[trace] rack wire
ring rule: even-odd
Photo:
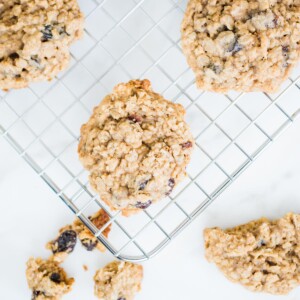
[[[216,94],[200,91],[195,88],[193,73],[188,67],[181,51],[180,40],[180,25],[187,1],[163,0],[83,0],[79,2],[86,16],[85,38],[72,47],[72,60],[70,68],[50,83],[34,84],[26,89],[0,93],[0,133],[37,173],[115,256],[122,260],[139,261],[148,259],[156,254],[213,202],[255,159],[276,138],[292,123],[300,112],[299,68],[296,69],[277,94],[252,93],[248,94],[231,92],[226,95]],[[148,78],[152,83],[155,91],[162,93],[166,98],[182,104],[187,112],[187,120],[195,137],[196,147],[191,163],[187,169],[188,177],[171,195],[141,213],[128,218],[122,216],[120,212],[111,211],[92,190],[88,182],[88,175],[83,169],[77,158],[77,148],[80,125],[87,121],[93,108],[117,83],[127,81],[133,78]],[[101,206],[110,216],[110,222],[99,230],[91,223],[88,216],[97,211]],[[112,231],[108,238],[104,237],[101,232],[112,223]]]

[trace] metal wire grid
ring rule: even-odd
[[[181,52],[179,27],[187,1],[160,0],[109,0],[105,1],[83,0],[80,3],[86,17],[85,39],[72,47],[72,66],[51,83],[33,85],[27,89],[0,94],[0,131],[4,137],[55,192],[115,256],[122,260],[139,261],[148,259],[157,253],[190,223],[248,167],[253,161],[288,125],[292,123],[300,111],[299,88],[298,83],[300,72],[298,67],[284,86],[280,93],[272,95],[258,93],[254,94],[243,94],[231,93],[224,95],[201,92],[195,88],[193,75],[187,65]],[[152,82],[155,90],[163,93],[166,98],[184,105],[190,125],[196,141],[196,150],[188,170],[188,177],[170,196],[139,214],[128,218],[122,217],[120,213],[113,212],[94,194],[89,185],[86,173],[78,161],[76,150],[80,125],[87,120],[93,107],[118,83],[132,78],[149,78]],[[97,211],[101,206],[110,216],[110,222],[99,231],[87,217]],[[100,233],[111,223],[112,231],[107,239]]]

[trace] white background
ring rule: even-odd
[[[213,264],[209,264],[204,257],[202,233],[205,227],[216,226],[228,227],[264,216],[272,218],[277,218],[290,211],[300,212],[299,190],[300,176],[300,122],[296,122],[290,130],[273,145],[225,192],[190,226],[161,253],[150,261],[144,263],[145,275],[142,292],[137,295],[136,300],[192,300],[196,299],[215,300],[258,300],[279,299],[300,300],[300,288],[284,298],[260,294],[253,294],[237,284],[230,283],[216,268]],[[31,256],[47,258],[50,254],[45,248],[45,244],[56,236],[57,229],[73,221],[73,215],[68,209],[12,149],[0,137],[0,300],[29,300],[31,296],[26,282],[25,273],[26,260]],[[63,299],[84,300],[96,299],[93,295],[93,276],[96,270],[114,259],[109,253],[87,252],[79,244],[64,265],[66,272],[76,280],[73,291]],[[170,51],[172,55],[168,55],[160,62],[171,78],[167,78],[160,72],[143,74],[153,62],[143,55],[137,64],[139,50],[122,61],[132,78],[153,77],[157,91],[163,91],[172,79],[187,68],[184,57],[175,45]],[[142,45],[151,55],[154,60],[173,43],[179,40],[180,36],[179,26],[184,12],[176,9],[163,20],[160,25],[168,35],[161,37],[162,33],[154,29],[153,40],[146,39]],[[102,73],[114,63],[112,59],[106,59],[107,54],[99,48],[95,58],[93,52],[83,60],[84,65],[95,75],[108,90],[120,79],[120,69],[116,68],[104,78]],[[82,75],[81,68],[75,68],[64,80],[65,84],[71,88],[78,98],[82,98],[83,88],[91,92],[81,100],[91,107],[101,98],[98,83],[93,90],[89,87],[93,82],[90,75]],[[112,25],[112,19],[104,16],[99,9],[94,16],[90,15],[86,22],[88,30],[96,40],[101,40]],[[124,25],[134,38],[144,35],[147,30],[153,26],[153,20],[141,13],[132,15]],[[145,4],[146,10],[156,21],[174,5],[174,1],[148,0]],[[126,13],[129,7],[134,7],[138,1],[107,1],[107,9],[118,21],[122,17],[121,13]],[[117,46],[108,42],[100,44],[112,49],[117,57],[124,51],[134,43],[124,31],[124,27],[120,34],[124,40]],[[93,44],[92,39],[85,34],[85,40],[74,47],[74,54],[77,59],[83,57]],[[88,1],[80,0],[86,16],[96,6],[96,1]],[[89,272],[83,270],[83,264],[88,265]],[[159,48],[155,42],[157,37],[160,41]],[[61,96],[54,106],[66,97]],[[176,59],[171,59],[173,54],[177,54]],[[77,84],[73,78],[81,79]],[[110,4],[117,3],[117,9]],[[140,17],[143,21],[137,26]],[[158,10],[154,11],[155,3]],[[112,42],[119,41],[114,38]],[[15,104],[20,105],[18,100]]]
[[[214,226],[233,226],[263,216],[274,218],[279,217],[290,211],[300,212],[299,190],[300,176],[300,122],[298,121],[273,145],[267,149],[259,159],[190,226],[179,236],[160,254],[148,262],[144,263],[145,275],[142,292],[135,298],[139,300],[188,300],[192,299],[253,300],[279,299],[278,297],[249,292],[239,285],[228,282],[214,265],[207,262],[204,257],[202,232],[205,227]],[[72,221],[73,217],[69,210],[10,147],[4,140],[0,138],[0,207],[1,211],[0,226],[0,300],[29,300],[30,296],[25,277],[25,263],[30,256],[39,256],[46,258],[49,254],[44,245],[55,236],[60,227]],[[94,299],[92,278],[96,269],[101,267],[114,258],[109,253],[103,254],[95,251],[91,253],[84,251],[79,244],[64,266],[69,275],[75,277],[76,281],[73,291],[63,299],[84,300]],[[300,299],[300,288],[280,299]],[[83,270],[83,264],[89,265],[89,272]]]

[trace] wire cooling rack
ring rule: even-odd
[[[33,85],[29,88],[0,94],[0,132],[3,136],[40,176],[115,256],[123,260],[138,261],[148,259],[157,253],[191,222],[246,169],[263,150],[269,144],[294,120],[300,109],[299,68],[294,71],[279,93],[270,95],[261,93],[242,94],[232,93],[225,95],[202,92],[195,88],[193,74],[187,65],[180,46],[180,25],[187,1],[157,0],[81,0],[80,4],[86,16],[85,38],[72,47],[72,62],[69,69],[52,82]],[[88,120],[93,108],[117,83],[127,81],[133,78],[147,78],[151,80],[154,90],[161,93],[168,99],[182,104],[187,112],[187,120],[191,127],[197,145],[191,163],[188,168],[188,178],[168,197],[141,213],[128,218],[124,217],[118,212],[111,211],[92,191],[88,182],[88,175],[83,169],[77,158],[77,148],[80,125]],[[111,217],[112,231],[107,240],[89,220],[88,216],[97,211],[100,207],[104,208]]]

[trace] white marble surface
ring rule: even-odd
[[[259,300],[275,299],[274,296],[251,293],[238,285],[228,282],[218,270],[204,259],[202,231],[206,226],[231,226],[263,216],[274,218],[279,217],[290,211],[300,212],[299,190],[300,176],[300,122],[298,121],[278,140],[260,156],[258,160],[191,225],[179,236],[160,254],[148,262],[144,263],[145,275],[142,292],[137,296],[136,300],[179,300],[186,299]],[[30,299],[30,293],[27,287],[24,273],[26,260],[32,255],[45,257],[49,254],[43,245],[55,235],[57,228],[72,220],[72,214],[54,194],[22,160],[16,154],[4,140],[0,139],[0,207],[1,211],[0,226],[0,298],[4,300],[22,300]],[[94,299],[92,278],[96,269],[102,266],[113,258],[110,254],[90,253],[85,252],[81,247],[77,247],[75,252],[65,264],[68,273],[76,278],[76,282],[73,292],[63,299]],[[279,299],[295,300],[300,298],[300,288]],[[85,272],[82,267],[83,263],[89,266],[89,271]]]

